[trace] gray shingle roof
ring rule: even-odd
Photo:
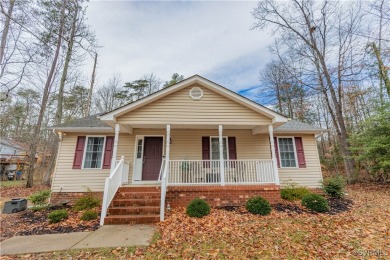
[[[66,128],[95,128],[99,127],[99,128],[103,127],[112,128],[103,122],[97,117],[99,114],[94,115],[88,116],[83,118],[77,119],[61,124],[50,127],[51,129]],[[289,120],[288,122],[276,128],[274,132],[316,132],[327,131],[319,127],[298,121],[294,120]]]
[[[52,129],[61,128],[78,128],[97,127],[106,127],[111,128],[110,126],[103,122],[97,117],[100,114],[95,114],[82,118],[73,120],[68,122],[53,126],[49,127]]]
[[[280,126],[275,129],[275,132],[318,132],[325,131],[327,130],[313,125],[294,120],[289,120],[288,122]]]

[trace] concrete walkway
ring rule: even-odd
[[[75,249],[95,248],[106,247],[123,247],[134,246],[149,245],[152,237],[155,232],[155,227],[147,225],[133,225],[129,226],[125,225],[106,225],[93,232],[79,232],[64,234],[35,235],[29,236],[18,236],[5,240],[0,243],[0,255],[5,255],[22,254],[48,252]]]

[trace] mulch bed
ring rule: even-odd
[[[273,209],[279,212],[287,213],[288,215],[303,214],[307,213],[314,214],[318,214],[318,213],[305,208],[301,205],[299,201],[295,202],[282,201],[284,202],[272,205]],[[343,198],[340,199],[336,198],[327,198],[330,207],[329,211],[323,214],[333,215],[345,212],[351,210],[353,205],[353,201],[349,199]],[[244,207],[240,206],[225,206],[216,208],[221,209],[228,211],[232,211],[241,214],[246,214],[250,213]]]
[[[58,208],[48,209],[38,211],[26,210],[22,212],[11,214],[0,214],[0,230],[1,232],[0,241],[16,236],[38,235],[47,234],[53,234],[77,232],[93,231],[98,229],[100,225],[99,224],[100,219],[85,221],[80,220],[81,212],[72,211],[69,206],[61,207],[67,209],[69,214],[67,219],[58,223],[50,223],[47,217],[49,213]]]

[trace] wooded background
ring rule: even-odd
[[[323,172],[344,174],[349,182],[365,179],[384,182],[390,180],[390,80],[388,74],[390,59],[390,1],[383,0],[367,1],[319,1],[301,0],[281,1],[263,0],[258,3],[251,14],[253,18],[253,31],[271,28],[274,42],[269,48],[273,58],[259,74],[260,87],[257,96],[252,98],[258,100],[275,110],[291,118],[316,125],[328,130],[318,137],[318,142]],[[92,28],[86,22],[86,9],[84,1],[68,0],[46,0],[24,1],[7,0],[0,2],[1,13],[0,20],[1,35],[0,52],[0,137],[28,143],[30,158],[27,187],[33,186],[34,176],[49,186],[58,144],[57,138],[47,127],[90,115],[108,111],[181,81],[184,77],[176,72],[165,82],[152,72],[148,72],[140,79],[125,79],[126,83],[121,85],[122,79],[115,73],[108,81],[96,84],[96,77],[99,73],[98,67],[100,46]],[[88,58],[95,62],[89,75],[82,74],[80,68]],[[43,160],[43,167],[37,167],[34,156],[37,152],[52,155]]]

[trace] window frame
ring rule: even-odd
[[[84,170],[99,170],[103,169],[103,164],[105,153],[106,140],[106,136],[98,135],[86,135],[86,138],[84,146],[83,156],[82,161],[82,165],[81,169]],[[90,138],[95,138],[93,137],[97,137],[99,138],[103,137],[104,139],[103,143],[102,158],[101,163],[99,168],[85,168],[85,158],[87,150],[88,140]]]
[[[297,152],[295,142],[295,137],[293,136],[279,136],[277,137],[278,153],[278,157],[280,165],[280,168],[285,168],[289,169],[293,168],[299,168],[298,160],[297,156]],[[281,152],[279,139],[292,139],[293,147],[294,157],[296,166],[283,166],[282,163]]]
[[[210,136],[209,139],[210,145],[209,143],[210,147],[210,161],[215,160],[220,160],[220,158],[216,159],[212,159],[212,138],[214,138],[218,139],[218,143],[219,141],[219,136]],[[226,151],[227,155],[225,160],[229,160],[229,149],[228,136],[222,136],[223,139],[226,139]]]

